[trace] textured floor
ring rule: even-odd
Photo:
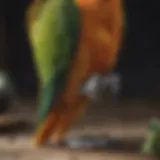
[[[150,157],[142,156],[134,154],[128,154],[116,153],[98,152],[100,153],[95,152],[77,151],[54,149],[50,150],[44,149],[39,150],[33,149],[23,149],[25,148],[17,150],[12,151],[8,150],[0,150],[0,159],[7,160],[58,160],[56,159],[61,160],[107,160],[105,159],[112,160],[158,160],[158,159]]]
[[[102,106],[93,106],[94,111],[90,108],[84,118],[75,124],[67,136],[70,137],[76,137],[81,136],[85,134],[90,135],[109,135],[113,137],[119,137],[123,139],[131,138],[136,138],[143,137],[146,132],[146,126],[147,122],[146,120],[152,117],[157,117],[159,113],[157,109],[151,109],[149,106],[150,104],[146,102],[135,102],[133,103],[125,103],[125,105],[121,104],[121,106],[114,107],[107,105],[106,107]],[[62,149],[53,148],[53,146],[48,147],[39,149],[33,148],[30,142],[31,139],[29,135],[26,131],[24,131],[17,134],[0,135],[0,159],[7,160],[43,160],[57,159],[62,160],[85,160],[89,159],[96,160],[107,160],[105,159],[114,160],[154,160],[153,158],[141,156],[136,154],[116,153],[104,151],[99,152],[97,151],[89,151]],[[1,126],[5,124],[11,124],[19,120],[23,120],[27,121],[31,124],[35,123],[34,122],[34,110],[30,109],[31,104],[22,102],[25,107],[17,107],[22,105],[21,102],[16,102],[15,107],[13,113],[12,111],[6,115],[0,116],[0,122]]]

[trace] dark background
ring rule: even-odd
[[[160,22],[159,18],[160,8],[160,0],[126,0],[125,2],[127,17],[127,27],[126,38],[122,50],[120,54],[120,58],[119,62],[116,67],[116,71],[122,75],[122,84],[123,88],[120,94],[127,96],[160,96],[160,65],[159,61],[160,47]],[[24,94],[28,93],[32,93],[36,91],[36,80],[31,59],[31,55],[29,47],[25,33],[24,24],[24,13],[27,6],[30,0],[17,0],[15,1],[7,0],[4,1],[3,17],[5,17],[5,21],[6,37],[7,37],[6,44],[7,44],[5,56],[6,57],[5,61],[1,62],[1,68],[7,69],[11,75],[13,81],[19,90],[19,92]]]

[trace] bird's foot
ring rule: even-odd
[[[35,137],[34,141],[33,142],[35,146],[40,146],[44,144],[48,139],[50,137],[52,133],[53,128],[55,128],[56,123],[59,117],[59,116],[56,112],[52,112],[52,114],[51,112],[45,121],[42,125],[39,130],[37,130],[34,137]]]
[[[89,99],[88,98],[88,97],[81,96],[80,98],[79,96],[79,101],[75,103],[77,104],[70,105],[67,109],[67,106],[65,105],[57,106],[54,111],[50,113],[45,121],[42,125],[40,129],[36,132],[34,143],[37,146],[39,146],[43,144],[53,135],[52,137],[55,144],[57,144],[61,141],[64,136],[64,135],[69,128],[72,124],[74,120],[84,113],[85,109]]]
[[[60,118],[56,125],[54,129],[52,138],[55,144],[56,142],[56,144],[60,143],[66,132],[71,126],[75,119],[83,113],[83,111],[81,110],[75,109],[77,110],[68,111],[68,113],[65,113],[61,114]]]

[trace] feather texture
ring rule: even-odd
[[[71,62],[78,47],[78,41],[80,32],[79,23],[79,11],[76,7],[72,0],[47,0],[40,4],[35,7],[34,11],[35,17],[31,16],[28,22],[32,23],[29,28],[29,35],[33,51],[33,56],[36,66],[39,78],[40,78],[40,109],[39,107],[40,112],[38,115],[38,124],[41,124],[50,110],[53,104],[55,104],[59,96],[65,85],[66,75],[70,67]]]
[[[117,60],[117,54],[120,49],[123,31],[124,21],[123,9],[122,4],[122,0],[64,0],[45,0],[42,6],[37,1],[37,7],[32,6],[29,12],[28,12],[31,18],[27,20],[33,24],[29,25],[28,24],[29,34],[34,54],[34,58],[40,80],[40,110],[38,121],[38,129],[36,132],[36,144],[43,144],[53,133],[54,142],[59,142],[73,121],[77,117],[82,114],[90,99],[78,92],[82,84],[93,74],[98,72],[101,73],[111,70],[115,65]],[[33,9],[33,13],[38,15],[34,15],[30,14]]]

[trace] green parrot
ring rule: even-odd
[[[40,0],[42,1],[33,2],[36,4],[32,6],[34,7],[34,11],[32,7],[28,10],[28,14],[32,14],[29,18],[27,23],[28,25],[28,34],[32,50],[33,50],[33,60],[34,60],[40,84],[39,83],[40,89],[39,94],[39,111],[37,119],[37,129],[42,124],[51,110],[52,109],[52,105],[57,103],[58,96],[60,96],[61,90],[63,90],[65,86],[66,76],[71,66],[71,63],[78,48],[80,31],[80,13],[78,8],[74,4],[73,0]]]
[[[73,2],[73,0],[43,0],[40,8],[37,7],[36,15],[34,21],[30,30],[29,35],[32,46],[34,59],[40,82],[40,113],[38,113],[38,120],[37,125],[41,124],[44,120],[49,112],[52,104],[56,103],[57,97],[59,96],[60,92],[64,87],[67,73],[70,67],[71,62],[78,47],[79,42],[80,26],[79,28],[80,18],[80,14],[78,9]]]

